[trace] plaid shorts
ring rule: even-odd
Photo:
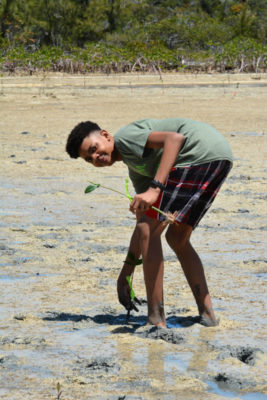
[[[195,228],[198,224],[211,205],[217,194],[221,186],[232,167],[232,162],[225,160],[220,160],[198,165],[193,165],[186,167],[172,169],[166,181],[165,185],[166,189],[162,192],[154,206],[165,212],[169,212],[173,213],[177,210],[178,214],[176,220],[177,223],[185,223]],[[149,217],[163,221],[165,217],[150,208],[146,213]]]

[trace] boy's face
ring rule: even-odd
[[[91,163],[94,167],[103,167],[112,165],[115,161],[112,157],[112,153],[114,149],[114,140],[112,136],[105,130],[100,131],[92,132],[89,136],[85,137],[80,147],[79,156],[87,162]]]

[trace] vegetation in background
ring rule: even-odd
[[[267,0],[261,0],[0,0],[0,67],[2,71],[12,72],[21,70],[32,73],[38,70],[60,71],[74,73],[102,72],[161,71],[189,70],[194,71],[220,71],[258,72],[267,70]]]

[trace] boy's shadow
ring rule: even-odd
[[[70,321],[74,322],[87,321],[91,321],[97,324],[102,325],[111,325],[118,326],[111,333],[125,333],[129,332],[133,333],[137,329],[146,324],[146,316],[142,315],[138,315],[132,314],[128,319],[126,314],[99,314],[91,316],[84,314],[63,313],[52,312],[48,312],[47,315],[42,318],[45,321],[57,321],[66,322]],[[189,327],[199,322],[199,317],[195,316],[181,316],[171,315],[166,318],[167,327],[176,329]]]
[[[198,316],[178,316],[172,315],[174,316],[168,316],[166,319],[167,328],[172,329],[172,328],[176,329],[180,329],[189,327],[197,323],[199,323],[200,319]],[[116,328],[111,333],[125,333],[130,332],[134,333],[139,327],[146,325],[147,319],[145,316],[136,316],[132,315],[127,322],[124,315],[124,325]],[[114,321],[113,325],[118,325],[118,321]],[[97,318],[100,316],[96,316]]]

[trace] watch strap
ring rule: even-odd
[[[165,186],[159,181],[154,179],[150,182],[150,187],[154,187],[155,188],[157,187],[161,189],[161,191],[164,191],[165,190]]]

